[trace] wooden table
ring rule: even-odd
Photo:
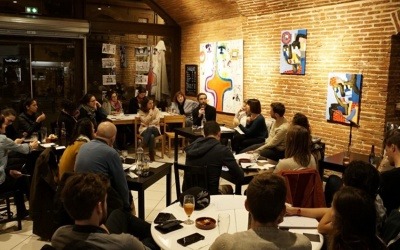
[[[150,168],[151,175],[147,177],[142,177],[132,178],[127,175],[127,181],[129,190],[133,190],[138,192],[138,204],[139,208],[138,209],[139,215],[138,217],[144,220],[145,218],[145,202],[144,191],[149,187],[165,176],[166,176],[166,206],[169,206],[171,203],[171,169],[172,163],[166,163],[156,168]]]
[[[346,168],[343,164],[344,151],[330,156],[324,158],[324,159],[320,161],[320,169],[319,169],[321,177],[322,179],[324,172],[324,170],[327,169],[343,173]],[[361,160],[359,161],[369,162],[369,156],[367,155],[351,152],[350,155],[350,162],[354,160]]]
[[[190,225],[182,224],[183,228],[166,234],[161,233],[155,229],[155,224],[152,222],[151,229],[151,234],[156,243],[163,249],[171,249],[175,250],[182,249],[208,249],[219,235],[218,224],[214,229],[208,230],[202,230],[197,228],[194,224]],[[248,228],[248,220],[249,214],[243,205],[247,196],[235,195],[212,195],[210,199],[210,205],[202,210],[194,211],[190,218],[193,220],[203,216],[211,217],[217,220],[219,213],[228,213],[230,216],[230,223],[228,233],[232,234],[236,232],[246,231]],[[314,234],[319,236],[319,242],[311,242],[312,248],[316,250],[321,248],[323,244],[323,236],[317,232],[318,221],[316,219],[304,217],[290,216],[292,217],[284,217],[284,221],[279,225],[299,234],[306,233]],[[186,220],[187,217],[179,202],[173,204],[161,211],[165,213],[171,213],[179,220]],[[194,233],[199,233],[205,237],[205,239],[185,247],[177,243],[177,239],[187,236]]]

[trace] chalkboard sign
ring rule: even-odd
[[[198,66],[196,65],[185,65],[185,92],[186,96],[197,96],[198,76]]]

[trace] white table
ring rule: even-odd
[[[182,224],[183,228],[166,234],[162,234],[154,228],[156,224],[152,223],[151,228],[152,235],[155,241],[161,248],[166,250],[185,249],[208,249],[219,235],[218,226],[216,228],[209,230],[199,230],[194,224],[190,225]],[[247,196],[235,195],[213,195],[209,206],[202,210],[193,212],[190,219],[195,220],[200,217],[213,217],[217,222],[218,214],[221,213],[230,213],[230,222],[229,233],[231,234],[242,231],[246,231],[248,227],[248,213],[244,206],[244,202]],[[316,227],[318,223],[315,219],[293,216],[295,217],[287,217],[282,224],[288,226],[294,226],[299,228],[288,230],[298,233],[304,233],[318,234]],[[187,216],[179,203],[174,203],[160,212],[171,213],[179,220],[183,221],[187,219]],[[177,243],[177,239],[187,236],[197,232],[205,236],[205,239],[185,247]],[[312,249],[321,249],[323,242],[323,237],[319,234],[320,238],[320,242],[312,242]]]

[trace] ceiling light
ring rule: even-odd
[[[18,3],[18,1],[14,0],[13,2],[14,4]]]
[[[100,11],[103,9],[100,7],[96,8]]]

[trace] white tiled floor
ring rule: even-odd
[[[22,230],[16,232],[17,222],[12,222],[0,225],[0,249],[3,250],[15,249],[28,250],[35,250],[39,249],[44,245],[50,243],[45,241],[41,241],[38,236],[34,235],[32,232],[32,221],[28,220],[24,220],[22,223]],[[146,221],[151,223],[160,211],[166,207],[166,193],[165,189],[166,181],[165,177],[150,187],[145,192],[145,211]],[[171,189],[172,197],[172,201],[176,200],[175,180],[173,176]],[[138,208],[138,199],[137,192],[132,192],[136,208]],[[165,155],[162,161],[169,162],[173,162],[173,158],[169,158]],[[179,162],[184,162],[184,155],[179,153]],[[227,183],[221,180],[221,184]]]

